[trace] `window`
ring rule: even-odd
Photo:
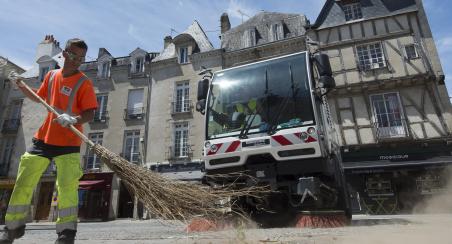
[[[100,169],[101,165],[101,161],[99,157],[91,150],[87,149],[87,151],[85,161],[85,170],[87,170]],[[97,144],[102,145],[103,141],[103,133],[90,133],[88,136],[91,141]]]
[[[108,78],[110,75],[110,62],[105,62],[103,63],[102,64],[99,78]]]
[[[136,58],[135,61],[134,73],[140,73],[144,71],[144,58],[142,57],[138,57],[140,58]]]
[[[188,63],[188,47],[182,47],[180,48],[179,49],[179,63],[184,64],[184,63]]]
[[[4,137],[2,140],[0,155],[0,160],[1,158],[0,165],[0,175],[3,176],[7,176],[9,169],[11,156],[14,148],[14,142],[15,138]]]
[[[406,58],[410,60],[413,59],[415,59],[419,57],[416,49],[416,46],[413,44],[409,45],[406,45],[405,48]]]
[[[21,110],[23,102],[23,100],[14,100],[16,101],[12,101],[10,106],[9,107],[8,111],[8,115],[4,121],[3,122],[2,132],[7,134],[16,133],[18,130],[20,126],[21,118]]]
[[[187,157],[188,155],[188,134],[189,130],[188,129],[188,122],[184,122],[182,123],[176,123],[174,126],[175,130],[174,139],[174,155],[176,158]]]
[[[124,140],[123,157],[127,160],[132,163],[139,163],[141,159],[140,158],[139,147],[140,135],[140,131],[126,131],[124,135]]]
[[[176,93],[175,100],[174,113],[189,112],[190,108],[189,91],[189,82],[183,82],[185,83],[180,83],[176,84]]]
[[[243,44],[244,48],[255,46],[257,44],[256,40],[256,29],[253,28],[245,31],[243,37]]]
[[[384,55],[382,49],[381,43],[376,43],[372,44],[359,46],[357,46],[357,51],[359,62],[360,69],[364,70],[368,70],[372,69],[381,68],[386,66],[386,63]]]
[[[95,112],[94,121],[105,122],[107,118],[107,111],[108,95],[106,94],[99,94],[95,97],[97,98],[98,107]]]
[[[272,41],[276,41],[280,40],[284,38],[283,27],[283,25],[281,23],[271,24],[271,31]]]
[[[371,101],[374,118],[374,122],[378,138],[383,138],[406,137],[406,123],[403,117],[402,112],[402,108],[398,93],[387,93],[383,94],[371,95]]]
[[[343,9],[345,16],[346,21],[356,20],[358,19],[362,19],[363,17],[361,4],[359,3],[352,3],[354,4],[349,4],[343,5]]]
[[[23,104],[23,100],[16,100],[12,102],[11,103],[11,108],[9,114],[9,118],[12,119],[16,119],[20,120],[21,116],[21,109]]]
[[[126,119],[142,119],[144,112],[143,99],[144,93],[144,89],[135,89],[133,90],[129,90],[128,98],[128,102],[126,112]]]
[[[43,81],[46,75],[50,69],[49,67],[41,67],[40,70],[39,77],[39,81]]]

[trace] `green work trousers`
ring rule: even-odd
[[[66,229],[76,230],[77,226],[78,202],[78,194],[79,180],[83,174],[80,164],[80,153],[71,153],[69,154],[61,155],[54,158],[57,170],[57,175],[56,184],[58,192],[58,218],[56,224],[57,234]],[[10,201],[5,219],[6,225],[9,229],[15,229],[25,225],[26,219],[30,205],[33,192],[43,173],[47,168],[50,162],[50,159],[36,155],[25,153],[22,157],[19,165],[17,177],[13,192]]]

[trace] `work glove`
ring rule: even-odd
[[[11,71],[8,75],[8,79],[12,81],[13,81],[13,82],[16,86],[20,88],[25,87],[19,82],[23,80],[23,77],[18,74],[17,72],[13,71]]]
[[[73,117],[66,113],[64,113],[60,115],[55,119],[62,127],[68,127],[70,125],[75,125],[73,124],[77,123],[77,119],[74,117]]]

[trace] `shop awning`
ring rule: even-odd
[[[0,189],[13,189],[15,184],[15,179],[11,179],[5,178],[7,179],[0,179]]]
[[[96,185],[98,185],[104,182],[104,180],[86,180],[82,181],[79,181],[79,189],[81,189],[86,190],[91,189]]]

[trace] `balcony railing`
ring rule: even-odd
[[[175,164],[164,164],[154,165],[150,166],[150,170],[161,173],[179,172],[190,171],[203,171],[204,169],[204,163],[200,163],[190,162],[189,163]]]
[[[87,155],[89,156],[84,156],[85,166],[85,171],[89,171],[96,170],[100,169],[101,165],[101,161],[100,158],[94,155]]]
[[[124,119],[127,120],[142,120],[144,117],[144,107],[141,107],[137,108],[129,108],[124,110]]]
[[[376,135],[378,139],[388,139],[399,138],[403,138],[408,136],[407,129],[407,122],[404,118],[399,120],[390,120],[382,122],[374,122],[375,132],[376,130]]]
[[[108,120],[109,116],[108,118],[108,112],[106,111],[100,112],[96,111],[95,115],[92,122],[103,123],[104,123]]]
[[[125,153],[120,153],[120,156],[127,160],[128,161],[132,163],[137,164],[141,163],[141,154],[138,152],[129,152]]]
[[[364,61],[364,63],[359,63],[358,65],[358,69],[361,71],[370,71],[378,69],[386,68],[390,68],[389,63],[386,59],[381,62],[383,63],[372,63],[371,61],[367,60]]]
[[[193,106],[191,100],[180,100],[182,101],[178,101],[172,102],[172,112],[173,116],[175,114],[184,113],[188,113],[192,112]]]
[[[176,151],[173,146],[168,147],[168,151],[166,153],[166,158],[171,161],[176,161],[180,160],[180,161],[188,159],[192,157],[193,156],[193,152],[190,145],[187,145],[185,149],[181,152],[176,152]]]
[[[7,119],[6,121],[5,119],[2,128],[2,133],[6,134],[10,134],[17,133],[20,126],[20,119]]]

